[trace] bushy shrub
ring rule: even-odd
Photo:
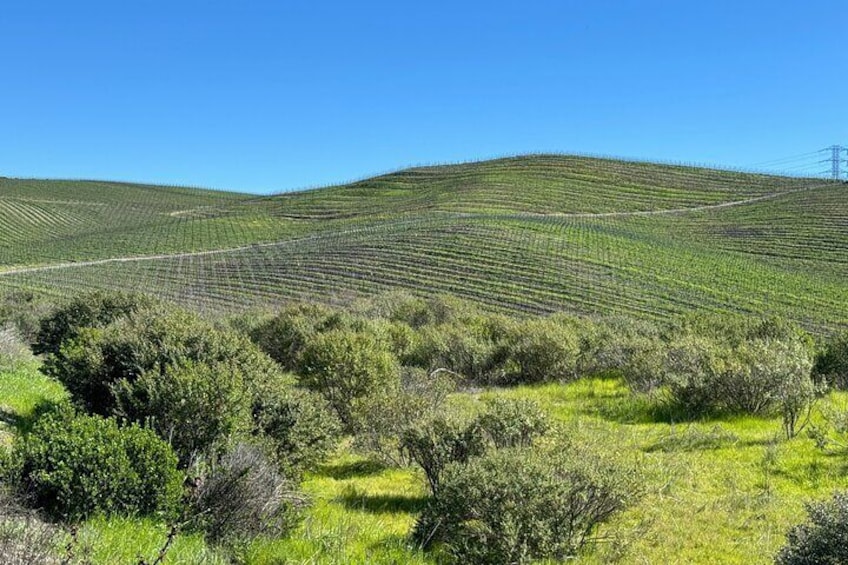
[[[29,349],[21,338],[17,330],[11,325],[0,326],[0,371],[11,371],[32,360],[32,355]]]
[[[492,356],[495,352],[495,343],[478,327],[455,324],[428,325],[419,331],[417,340],[407,355],[401,359],[406,364],[421,368],[429,372],[439,369],[447,369],[463,376],[472,381],[479,382],[485,381],[493,362]]]
[[[485,401],[485,408],[475,420],[495,448],[518,447],[528,447],[538,438],[546,434],[551,427],[551,422],[547,415],[535,401],[527,399],[511,399],[500,397],[494,397]]]
[[[848,502],[848,493],[842,492],[836,494],[828,501],[807,505],[808,521],[791,529],[787,536],[787,542],[776,557],[776,564],[781,565],[795,565],[848,563]]]
[[[535,383],[549,381],[568,381],[576,379],[580,352],[580,341],[573,324],[557,318],[538,318],[524,321],[516,326],[509,332],[500,348],[498,355],[502,366],[501,376],[497,380],[504,384],[527,383]]]
[[[108,416],[113,415],[139,422],[151,421],[162,436],[174,442],[184,462],[195,450],[201,450],[226,434],[247,427],[251,399],[274,385],[280,374],[277,365],[246,339],[232,332],[219,330],[186,312],[160,308],[151,308],[137,311],[103,328],[82,328],[73,339],[63,342],[58,353],[48,355],[42,370],[64,384],[77,404],[89,412]]]
[[[783,394],[794,396],[793,391],[806,384],[812,386],[810,376],[812,361],[809,349],[797,341],[785,341],[756,339],[741,344],[724,354],[724,365],[721,373],[716,379],[717,394],[731,411],[750,414],[766,414],[772,412],[777,406]],[[804,390],[796,390],[803,394]]]
[[[102,328],[121,318],[151,305],[153,300],[142,295],[110,292],[95,292],[78,296],[55,310],[40,322],[40,326],[33,347],[33,352],[37,354],[50,353],[54,354],[58,352],[63,342],[73,339],[82,328]]]
[[[412,536],[424,548],[439,544],[459,563],[501,564],[506,563],[528,563],[543,559],[571,559],[588,543],[596,527],[623,509],[639,490],[627,473],[600,459],[581,454],[558,455],[526,449],[509,449],[492,451],[463,465],[450,465],[444,471],[440,487],[419,518]]]
[[[401,369],[400,384],[397,390],[391,390],[383,394],[370,396],[363,401],[357,420],[356,429],[356,445],[385,464],[399,466],[404,466],[411,463],[407,453],[402,448],[401,443],[405,431],[419,422],[433,417],[444,408],[448,395],[456,390],[456,378],[450,373],[443,371],[428,373],[422,369],[405,367]]]
[[[801,340],[751,339],[732,346],[697,337],[687,336],[669,344],[662,367],[663,381],[673,405],[692,417],[709,412],[724,412],[764,415],[778,412],[782,414],[787,435],[794,436],[803,415],[822,391],[811,380],[812,359],[808,345]]]
[[[246,375],[239,364],[228,361],[214,363],[182,360],[173,365],[165,366],[163,370],[147,370],[134,381],[121,379],[111,387],[116,403],[115,414],[120,418],[138,422],[145,422],[170,443],[184,466],[194,457],[206,451],[233,434],[249,432],[252,426],[251,411],[252,399]]]
[[[697,417],[715,408],[717,398],[715,389],[716,377],[722,371],[720,353],[715,345],[707,340],[695,338],[684,338],[670,345],[664,361],[664,383],[668,391],[672,404],[690,417]]]
[[[823,381],[835,388],[844,389],[848,389],[848,331],[832,337],[825,343],[823,350],[817,354],[813,373],[818,381]]]
[[[347,431],[353,431],[356,419],[356,410],[368,395],[378,395],[385,391],[397,389],[399,367],[394,357],[388,350],[385,344],[368,333],[349,330],[332,330],[314,336],[307,344],[301,356],[298,372],[302,384],[322,394],[334,409]]]
[[[268,439],[275,457],[275,461],[287,477],[297,479],[305,472],[313,469],[333,452],[338,444],[341,432],[341,425],[335,413],[324,398],[316,392],[290,387],[280,386],[254,399],[253,416],[257,432]]]
[[[11,463],[12,482],[40,508],[53,518],[74,521],[82,520],[94,514],[131,514],[173,513],[177,507],[182,493],[182,476],[177,470],[177,458],[171,448],[152,431],[135,425],[121,427],[113,420],[97,416],[75,415],[70,410],[60,410],[40,417],[29,434],[16,438]]]
[[[404,431],[401,441],[401,446],[410,459],[420,466],[425,473],[431,492],[435,495],[439,490],[442,475],[446,467],[451,464],[465,464],[473,457],[483,454],[487,448],[486,436],[477,421],[458,414],[449,412],[417,423]]]
[[[248,540],[259,535],[281,536],[292,530],[299,521],[299,510],[307,501],[266,457],[260,448],[241,442],[215,462],[205,473],[194,479],[196,486],[190,497],[192,526],[204,532],[211,541],[218,543],[233,543]]]
[[[300,356],[308,341],[317,334],[328,330],[348,328],[349,324],[344,314],[330,307],[318,304],[300,303],[288,306],[252,330],[250,337],[259,348],[289,371],[295,371],[300,363]]]

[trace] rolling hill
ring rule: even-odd
[[[567,156],[537,155],[458,165],[414,168],[340,186],[265,197],[193,189],[96,182],[0,179],[0,290],[29,289],[57,296],[94,288],[143,289],[202,310],[226,311],[305,298],[339,303],[399,287],[417,293],[449,293],[474,300],[493,310],[536,312],[565,310],[586,314],[620,314],[661,318],[695,309],[784,315],[820,332],[848,326],[848,186],[837,182]]]

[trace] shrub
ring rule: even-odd
[[[301,383],[323,395],[336,412],[347,431],[353,431],[358,407],[367,396],[395,389],[398,383],[398,365],[384,344],[370,334],[348,330],[332,330],[311,338],[302,353],[299,371]]]
[[[203,531],[210,540],[217,543],[232,543],[249,539],[263,534],[281,536],[292,530],[299,520],[298,510],[306,501],[303,495],[295,491],[291,484],[264,455],[261,449],[241,442],[213,464],[207,473],[195,479],[196,487],[191,495],[190,504],[193,527]]]
[[[32,497],[33,503],[53,518],[78,521],[97,513],[110,514],[131,514],[172,513],[180,501],[182,477],[177,470],[177,459],[171,448],[152,431],[135,426],[119,427],[115,421],[97,416],[73,415],[69,410],[61,410],[38,418],[30,434],[16,439],[12,459],[13,482],[25,494]]]
[[[787,535],[787,542],[776,557],[777,565],[827,564],[848,563],[848,504],[848,492],[835,493],[830,501],[807,505],[808,521],[793,528]]]
[[[494,343],[478,328],[455,324],[426,326],[420,330],[417,342],[406,357],[401,359],[404,363],[422,368],[429,372],[441,369],[447,369],[476,382],[484,382],[493,364],[493,355],[496,351]]]
[[[95,292],[79,296],[55,310],[47,317],[42,320],[33,347],[33,352],[37,354],[50,353],[54,354],[58,352],[63,342],[75,338],[82,328],[103,328],[121,317],[126,316],[152,304],[152,299],[141,295],[109,292]]]
[[[325,305],[306,303],[289,305],[271,318],[260,324],[250,332],[250,338],[263,351],[288,371],[296,371],[301,362],[300,357],[308,342],[318,334],[335,329],[346,329],[359,328],[364,322]]]
[[[547,415],[535,401],[527,399],[510,399],[499,397],[495,397],[485,401],[485,409],[477,418],[477,423],[495,448],[518,447],[528,447],[538,438],[544,435],[550,429],[551,424]]]
[[[294,479],[299,478],[302,473],[313,469],[334,451],[340,438],[341,426],[335,413],[324,398],[319,394],[311,391],[289,387],[279,387],[256,398],[253,407],[253,417],[257,432],[269,439],[276,461],[287,477]]]
[[[716,377],[717,396],[731,411],[752,414],[767,414],[776,409],[781,402],[781,396],[785,397],[784,406],[789,407],[800,401],[802,405],[796,408],[803,408],[804,400],[808,395],[812,397],[813,385],[810,375],[812,360],[808,349],[797,341],[785,341],[756,339],[741,344],[724,354],[724,364],[721,374]]]
[[[252,426],[251,413],[252,400],[243,367],[228,361],[214,363],[182,360],[161,370],[144,371],[133,383],[123,378],[111,387],[116,402],[115,415],[131,421],[148,423],[162,438],[166,438],[179,456],[181,464],[185,465],[193,458],[233,434],[249,432]]]
[[[159,308],[139,310],[104,328],[83,328],[74,339],[64,341],[58,353],[49,355],[42,370],[64,384],[75,402],[89,412],[105,415],[116,415],[141,422],[153,417],[164,437],[175,438],[183,456],[211,441],[208,434],[217,429],[225,432],[239,427],[251,397],[274,385],[280,374],[275,363],[244,338],[232,332],[219,330],[186,312]],[[203,425],[199,424],[210,407],[226,408],[231,413],[214,415]],[[216,397],[216,388],[220,389],[220,397]]]
[[[824,381],[835,388],[844,389],[848,388],[848,332],[831,337],[826,343],[822,351],[817,355],[813,372],[817,380]]]
[[[507,449],[490,452],[463,465],[451,465],[445,469],[439,490],[424,509],[414,529],[413,538],[424,547],[440,545],[459,563],[527,563],[543,559],[571,559],[589,542],[596,527],[627,506],[639,487],[615,466],[585,454],[556,455],[525,449]]]
[[[419,422],[433,417],[443,408],[448,395],[456,389],[456,380],[454,376],[444,371],[428,373],[422,369],[405,367],[401,371],[399,389],[385,394],[367,397],[362,404],[356,426],[356,442],[357,446],[373,455],[386,465],[405,466],[412,462],[401,445],[405,431]]]
[[[715,377],[721,370],[720,352],[715,345],[706,340],[691,337],[682,339],[670,345],[664,360],[664,382],[672,404],[689,417],[697,417],[715,408],[716,399],[715,384]]]
[[[499,354],[503,364],[502,382],[511,384],[518,383],[535,383],[547,381],[570,381],[577,377],[577,371],[580,352],[580,343],[574,327],[557,318],[538,318],[524,321],[516,326],[507,336]]]
[[[411,460],[418,464],[425,473],[431,492],[435,495],[439,490],[442,474],[449,464],[465,464],[473,457],[483,454],[486,450],[486,439],[482,430],[476,421],[449,412],[447,415],[437,415],[430,419],[419,422],[404,431],[401,441],[401,447]]]

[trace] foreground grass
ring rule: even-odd
[[[605,563],[616,559],[626,563],[769,563],[783,542],[786,530],[802,519],[804,502],[827,497],[836,489],[848,489],[848,457],[822,454],[805,435],[791,440],[781,438],[779,419],[727,418],[689,423],[674,422],[647,399],[633,398],[618,379],[595,379],[564,385],[555,384],[491,391],[466,396],[468,403],[492,394],[535,399],[563,424],[564,433],[576,441],[592,443],[640,463],[648,483],[648,492],[641,502],[599,533],[603,540],[594,554],[583,557],[583,563]],[[407,535],[427,498],[422,476],[413,470],[386,469],[342,448],[340,454],[308,477],[303,487],[313,500],[300,527],[286,540],[259,540],[229,555],[208,546],[200,536],[180,533],[169,550],[165,564],[222,564],[233,558],[246,564],[323,563],[437,563],[436,559],[411,546]],[[153,559],[167,537],[167,526],[150,519],[101,518],[88,521],[79,531],[80,549],[90,548],[93,563],[112,564],[137,563],[140,558]],[[4,416],[3,441],[20,431],[39,402],[60,400],[64,395],[61,386],[38,373],[36,364],[30,363],[0,375],[0,403]],[[831,394],[824,403],[846,404],[848,394]]]

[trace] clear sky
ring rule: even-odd
[[[848,5],[845,1],[647,0],[389,2],[116,0],[104,1],[4,1],[0,17],[0,176],[115,179],[224,188],[264,193],[340,182],[415,164],[463,161],[530,152],[569,152],[743,167],[848,141]]]

